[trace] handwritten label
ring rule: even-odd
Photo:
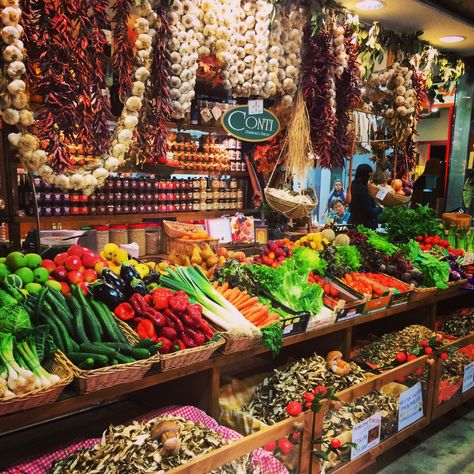
[[[400,431],[413,423],[423,417],[423,400],[422,387],[420,381],[418,383],[401,393],[400,397],[400,401],[398,421],[398,431]]]
[[[469,390],[474,387],[474,362],[473,362],[464,367],[464,375],[462,389],[462,393],[463,393]]]
[[[374,447],[380,443],[381,425],[381,413],[379,412],[357,424],[352,428],[352,442],[356,444],[356,447],[351,448],[351,460],[359,456]]]
[[[380,188],[376,195],[376,198],[381,201],[383,200],[388,193],[390,188],[387,188],[383,187],[385,188]]]
[[[284,327],[283,334],[288,334],[293,330],[294,324],[289,324]]]
[[[248,103],[248,115],[256,115],[263,114],[264,107],[264,103],[262,99],[258,99],[256,100],[249,100]]]

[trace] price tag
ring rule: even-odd
[[[359,456],[374,447],[380,443],[381,427],[381,413],[379,412],[357,424],[352,428],[352,442],[356,444],[356,448],[351,448],[351,460]]]
[[[423,400],[422,387],[420,381],[418,383],[401,393],[400,397],[400,401],[398,421],[398,431],[400,431],[413,423],[423,417]]]
[[[473,362],[464,367],[464,373],[462,389],[462,393],[466,392],[474,387],[474,362]]]
[[[293,330],[294,324],[292,323],[293,324],[288,324],[288,325],[284,327],[283,332],[283,334],[288,334]]]
[[[380,188],[376,195],[376,198],[381,201],[383,200],[388,193],[390,189],[391,188],[387,188],[383,187],[385,188]]]
[[[262,99],[259,99],[255,100],[249,100],[248,103],[248,115],[254,115],[263,114],[264,108],[263,106],[264,104]]]

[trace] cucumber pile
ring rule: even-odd
[[[132,362],[145,359],[156,353],[158,348],[151,339],[144,339],[133,346],[128,342],[110,311],[105,304],[85,296],[79,287],[72,287],[71,296],[64,297],[59,291],[45,286],[37,296],[29,297],[24,305],[35,325],[48,325],[56,346],[80,369],[87,370]]]

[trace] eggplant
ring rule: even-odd
[[[461,277],[460,273],[456,271],[452,271],[450,274],[450,280],[453,281],[457,281],[461,279]]]
[[[157,285],[160,281],[160,274],[152,270],[147,276],[142,279],[147,286],[153,283],[157,283]]]
[[[145,284],[144,281],[138,278],[134,278],[130,284],[130,289],[129,287],[130,295],[136,293],[137,293],[143,296],[147,295],[149,293]]]
[[[94,298],[95,299],[104,303],[113,311],[120,303],[127,301],[127,299],[123,293],[117,288],[102,280],[98,280],[91,285],[88,286]]]
[[[124,293],[126,290],[127,285],[125,281],[119,276],[115,274],[112,270],[108,268],[104,268],[101,273],[101,279],[121,292]]]
[[[140,279],[140,276],[137,270],[131,265],[127,263],[122,263],[120,271],[120,276],[124,281],[126,285],[130,285],[133,279],[136,278]]]

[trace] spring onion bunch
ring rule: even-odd
[[[191,267],[177,267],[176,270],[168,269],[168,275],[161,275],[160,284],[176,291],[182,290],[203,307],[202,313],[213,323],[227,331],[231,331],[234,334],[238,333],[258,338],[261,332],[251,323],[228,301],[215,289],[199,267],[195,266]]]

